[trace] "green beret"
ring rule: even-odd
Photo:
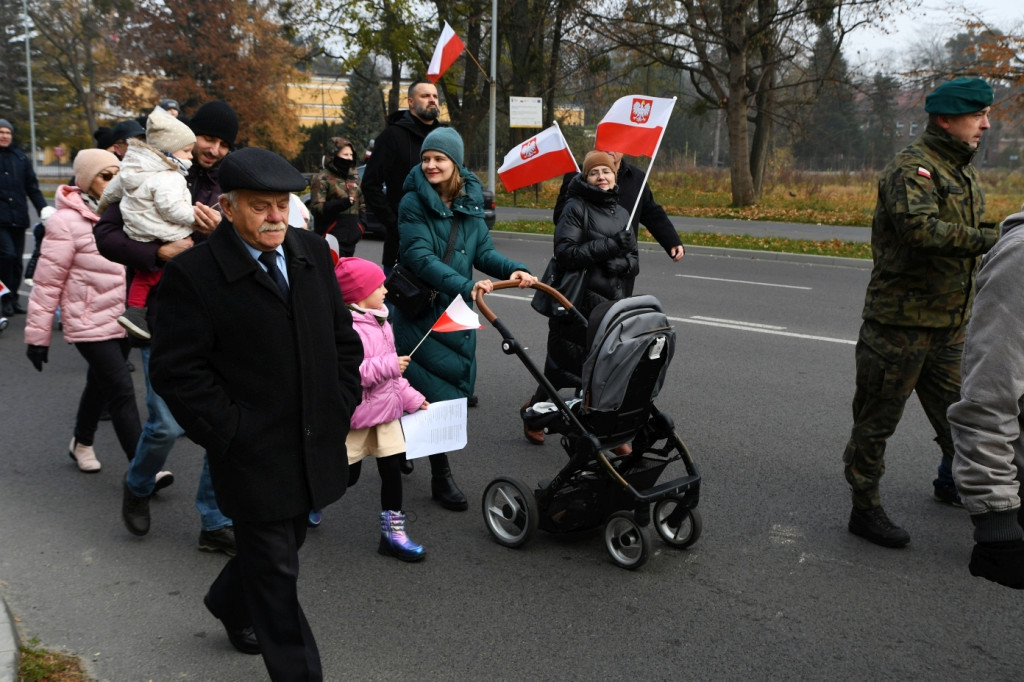
[[[247,147],[228,154],[220,164],[218,178],[221,190],[225,193],[235,190],[250,190],[270,192],[297,192],[303,190],[307,184],[302,174],[280,155],[264,149],[253,147]]]
[[[991,105],[994,98],[992,86],[981,78],[971,78],[961,77],[941,84],[926,97],[925,111],[930,114],[959,115],[977,112]]]

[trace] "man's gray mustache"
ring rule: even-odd
[[[258,232],[261,233],[268,231],[272,231],[283,230],[286,228],[286,224],[283,222],[277,222],[275,223],[265,223],[259,228]]]

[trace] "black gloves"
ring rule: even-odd
[[[1007,541],[986,543],[976,543],[973,550],[969,566],[970,573],[974,576],[983,578],[1014,589],[1024,589],[1024,540]]]
[[[630,253],[633,251],[636,246],[636,236],[633,230],[626,229],[619,232],[614,235],[613,238],[619,246],[623,254]]]
[[[48,362],[48,346],[43,346],[27,345],[27,356],[39,373],[43,370],[43,364]]]

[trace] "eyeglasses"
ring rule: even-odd
[[[108,182],[114,178],[118,174],[117,171],[112,172],[110,171],[103,171],[97,175],[103,180]]]

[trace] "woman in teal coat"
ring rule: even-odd
[[[471,306],[479,291],[490,292],[493,286],[490,280],[472,281],[473,268],[501,280],[516,280],[523,289],[536,281],[523,264],[510,260],[495,249],[483,217],[483,200],[481,184],[477,177],[463,166],[464,148],[460,134],[448,127],[441,127],[427,135],[421,147],[421,163],[410,171],[403,186],[404,195],[399,206],[400,263],[438,292],[431,308],[419,318],[410,319],[394,308],[391,315],[399,355],[409,355],[456,296],[462,296]],[[473,395],[476,376],[476,331],[469,331],[430,334],[414,353],[404,376],[430,403]],[[430,456],[432,497],[445,508],[460,511],[468,508],[467,500],[454,483],[446,454]],[[447,265],[443,261],[452,229],[458,230],[453,253]]]

